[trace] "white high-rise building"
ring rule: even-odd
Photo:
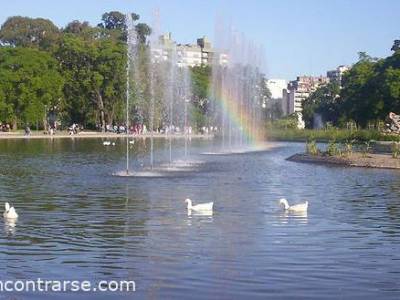
[[[287,83],[285,79],[268,79],[267,81],[266,79],[266,84],[271,93],[271,98],[274,99],[282,99],[283,97],[283,90],[287,87]]]

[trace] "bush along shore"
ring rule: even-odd
[[[376,147],[368,141],[362,144],[351,141],[346,141],[342,143],[339,143],[334,140],[329,141],[325,151],[319,149],[315,140],[311,140],[306,143],[306,153],[296,154],[286,159],[290,161],[308,163],[327,164],[344,166],[355,167],[383,168],[390,169],[400,169],[400,145],[397,141],[390,144],[390,152],[381,151],[378,147]]]

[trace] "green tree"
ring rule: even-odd
[[[374,94],[378,95],[383,104],[379,117],[380,119],[384,119],[388,114],[389,112],[394,111],[398,113],[400,112],[400,51],[396,51],[393,55],[379,61],[376,66],[375,71],[375,75],[372,80],[372,84],[374,88]]]
[[[60,35],[60,31],[50,20],[39,18],[34,19],[26,17],[15,16],[7,19],[0,29],[0,40],[3,45],[30,47],[35,47],[46,50],[55,47]]]
[[[259,105],[264,109],[264,115],[266,120],[274,120],[280,118],[283,114],[282,108],[280,104],[272,99],[272,95],[267,85],[267,79],[266,79],[264,74],[260,74],[258,86],[260,87],[260,101]]]
[[[102,22],[98,24],[99,28],[107,29],[110,34],[117,35],[122,40],[126,41],[126,17],[123,13],[116,11],[112,11],[103,14],[102,18]],[[135,27],[138,37],[139,42],[145,45],[147,37],[152,33],[151,28],[145,23],[136,23]],[[132,20],[135,22],[139,21],[140,15],[133,13],[131,13]]]
[[[13,127],[16,128],[17,124],[28,123],[35,123],[43,120],[45,113],[45,107],[59,107],[62,95],[63,80],[59,73],[57,61],[51,57],[48,53],[29,48],[20,48],[2,47],[0,50],[0,119],[13,123]]]
[[[57,57],[61,64],[63,75],[65,78],[64,92],[66,101],[65,105],[67,112],[67,122],[77,122],[94,127],[97,123],[104,131],[106,123],[111,123],[121,120],[123,103],[126,84],[125,82],[126,50],[125,44],[119,41],[106,38],[94,39],[86,39],[80,36],[69,34],[65,34],[59,50],[57,53]]]
[[[332,82],[327,84],[320,87],[312,93],[310,95],[302,104],[302,109],[303,119],[307,128],[312,128],[313,124],[314,114],[320,114],[324,122],[331,122],[334,124],[338,124],[339,118],[340,117],[339,104],[338,99],[339,101],[340,85],[336,82]]]
[[[77,20],[75,20],[71,22],[65,27],[64,32],[67,33],[80,34],[84,32],[91,27],[87,21],[81,22]]]
[[[205,116],[209,115],[210,111],[210,105],[209,92],[211,76],[211,67],[203,65],[201,66],[195,66],[190,68],[191,83],[192,93],[192,99],[193,109],[192,114],[198,129],[209,124],[207,124],[209,120],[207,120]]]
[[[369,120],[375,120],[379,115],[380,111],[383,107],[383,102],[376,93],[376,90],[372,81],[375,76],[376,61],[364,53],[360,53],[360,60],[343,76],[342,83],[343,87],[341,91],[341,95],[340,103],[341,111],[345,114],[348,119],[352,119],[361,126],[366,126]]]
[[[391,50],[396,52],[396,51],[400,50],[400,40],[395,40],[391,49]]]
[[[97,25],[102,28],[110,29],[116,29],[123,30],[125,27],[125,16],[123,13],[116,11],[113,11],[105,13],[102,16],[102,22]],[[134,15],[137,16],[137,17],[136,21],[139,17],[138,15]]]
[[[362,126],[366,126],[369,122],[373,121],[384,120],[387,115],[390,111],[400,112],[400,51],[395,51],[392,55],[384,59],[376,60],[364,54],[360,56],[360,60],[352,68],[343,78],[343,88],[341,94],[341,111],[346,115],[348,119],[352,119]]]
[[[138,37],[139,42],[143,44],[146,44],[147,35],[148,37],[152,32],[151,28],[146,24],[144,23],[138,23],[135,27]]]

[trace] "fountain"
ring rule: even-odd
[[[142,172],[146,172],[146,176],[161,176],[160,172],[188,170],[198,162],[188,162],[189,148],[191,137],[190,115],[192,97],[190,71],[176,45],[172,40],[170,34],[161,35],[158,12],[156,12],[152,33],[147,44],[139,44],[134,22],[128,13],[126,19],[127,41],[127,57],[126,124],[127,130],[130,126],[130,102],[135,99],[134,109],[144,117],[143,124],[148,124],[149,136],[149,166],[144,166]],[[227,30],[220,26],[216,39],[216,50],[212,59],[211,108],[208,117],[208,126],[204,133],[208,133],[211,127],[215,133],[217,127],[222,143],[217,154],[228,154],[254,150],[254,144],[258,142],[261,135],[260,129],[262,125],[262,99],[260,95],[260,83],[263,77],[260,71],[262,51],[240,34],[231,29]],[[167,139],[167,148],[168,164],[155,163],[155,137],[163,132]],[[174,161],[175,154],[173,144],[174,134],[180,134],[184,139],[184,161]],[[126,135],[126,165],[124,176],[141,176],[140,172],[130,173],[129,151],[130,147],[128,129]]]
[[[212,67],[211,95],[212,109],[208,117],[213,123],[213,127],[219,128],[219,135],[221,139],[221,145],[218,152],[206,154],[225,154],[242,152],[255,150],[254,146],[260,143],[263,138],[263,120],[262,107],[263,99],[261,93],[260,84],[263,79],[263,75],[260,70],[263,62],[262,55],[263,51],[252,42],[246,39],[244,35],[237,32],[230,28],[227,31],[222,24],[218,24],[216,29],[215,42],[217,51],[214,56]]]
[[[130,143],[129,138],[129,131],[130,127],[129,116],[129,112],[130,106],[129,106],[131,95],[131,88],[137,91],[137,87],[131,86],[131,76],[132,72],[135,79],[137,72],[136,73],[137,66],[138,46],[139,48],[137,33],[135,28],[134,21],[131,14],[127,13],[125,17],[127,40],[127,52],[126,75],[126,101],[125,105],[126,115],[126,125],[125,123],[126,131],[125,135],[126,143],[126,166],[125,171],[113,173],[114,176],[132,176],[133,174],[130,170],[130,164],[129,147]],[[135,84],[138,81],[134,79],[133,83]]]
[[[177,46],[172,40],[170,34],[165,34],[161,35],[160,26],[159,13],[156,11],[152,34],[150,38],[151,68],[151,76],[150,123],[154,125],[155,105],[158,110],[157,117],[162,120],[160,121],[168,141],[168,166],[166,169],[164,165],[157,166],[157,170],[175,170],[184,166],[181,162],[174,162],[174,148],[172,144],[173,138],[175,134],[179,134],[183,136],[185,141],[185,150],[184,155],[187,160],[190,136],[191,132],[190,119],[191,86],[190,71],[187,65],[183,63],[183,57],[178,55]],[[151,141],[150,156],[153,157],[153,149]],[[152,170],[153,165],[149,166]]]
[[[129,162],[129,150],[128,131],[126,135],[126,171],[114,174],[119,176],[152,177],[166,176],[165,172],[174,171],[186,171],[192,168],[197,163],[182,163],[182,161],[174,161],[173,134],[182,134],[185,140],[185,158],[187,158],[191,131],[189,117],[191,94],[191,88],[190,71],[187,66],[180,65],[175,43],[166,43],[162,39],[159,28],[159,16],[156,12],[152,33],[147,45],[139,45],[134,23],[130,15],[126,17],[128,59],[127,60],[126,124],[129,128],[130,100],[135,99],[135,110],[144,116],[143,124],[148,124],[150,149],[149,150],[150,161],[148,166],[144,166],[142,170],[131,173]],[[159,136],[161,132],[165,132],[168,142],[168,165],[155,163],[155,134]]]

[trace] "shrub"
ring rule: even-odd
[[[311,155],[318,155],[320,151],[319,150],[318,148],[315,140],[310,140],[312,141],[307,141],[306,146],[306,153],[307,153]]]
[[[347,155],[351,155],[353,152],[353,146],[354,140],[346,140],[344,144],[344,150],[343,154]]]
[[[341,153],[339,148],[335,140],[330,140],[328,144],[327,150],[327,154],[330,156],[340,155]]]
[[[370,141],[367,141],[363,144],[365,144],[365,146],[362,153],[363,153],[363,157],[366,157],[368,153],[372,152],[371,151],[371,148]]]
[[[399,143],[392,143],[391,149],[392,151],[392,157],[394,158],[398,158],[398,157],[400,153],[400,147]]]

